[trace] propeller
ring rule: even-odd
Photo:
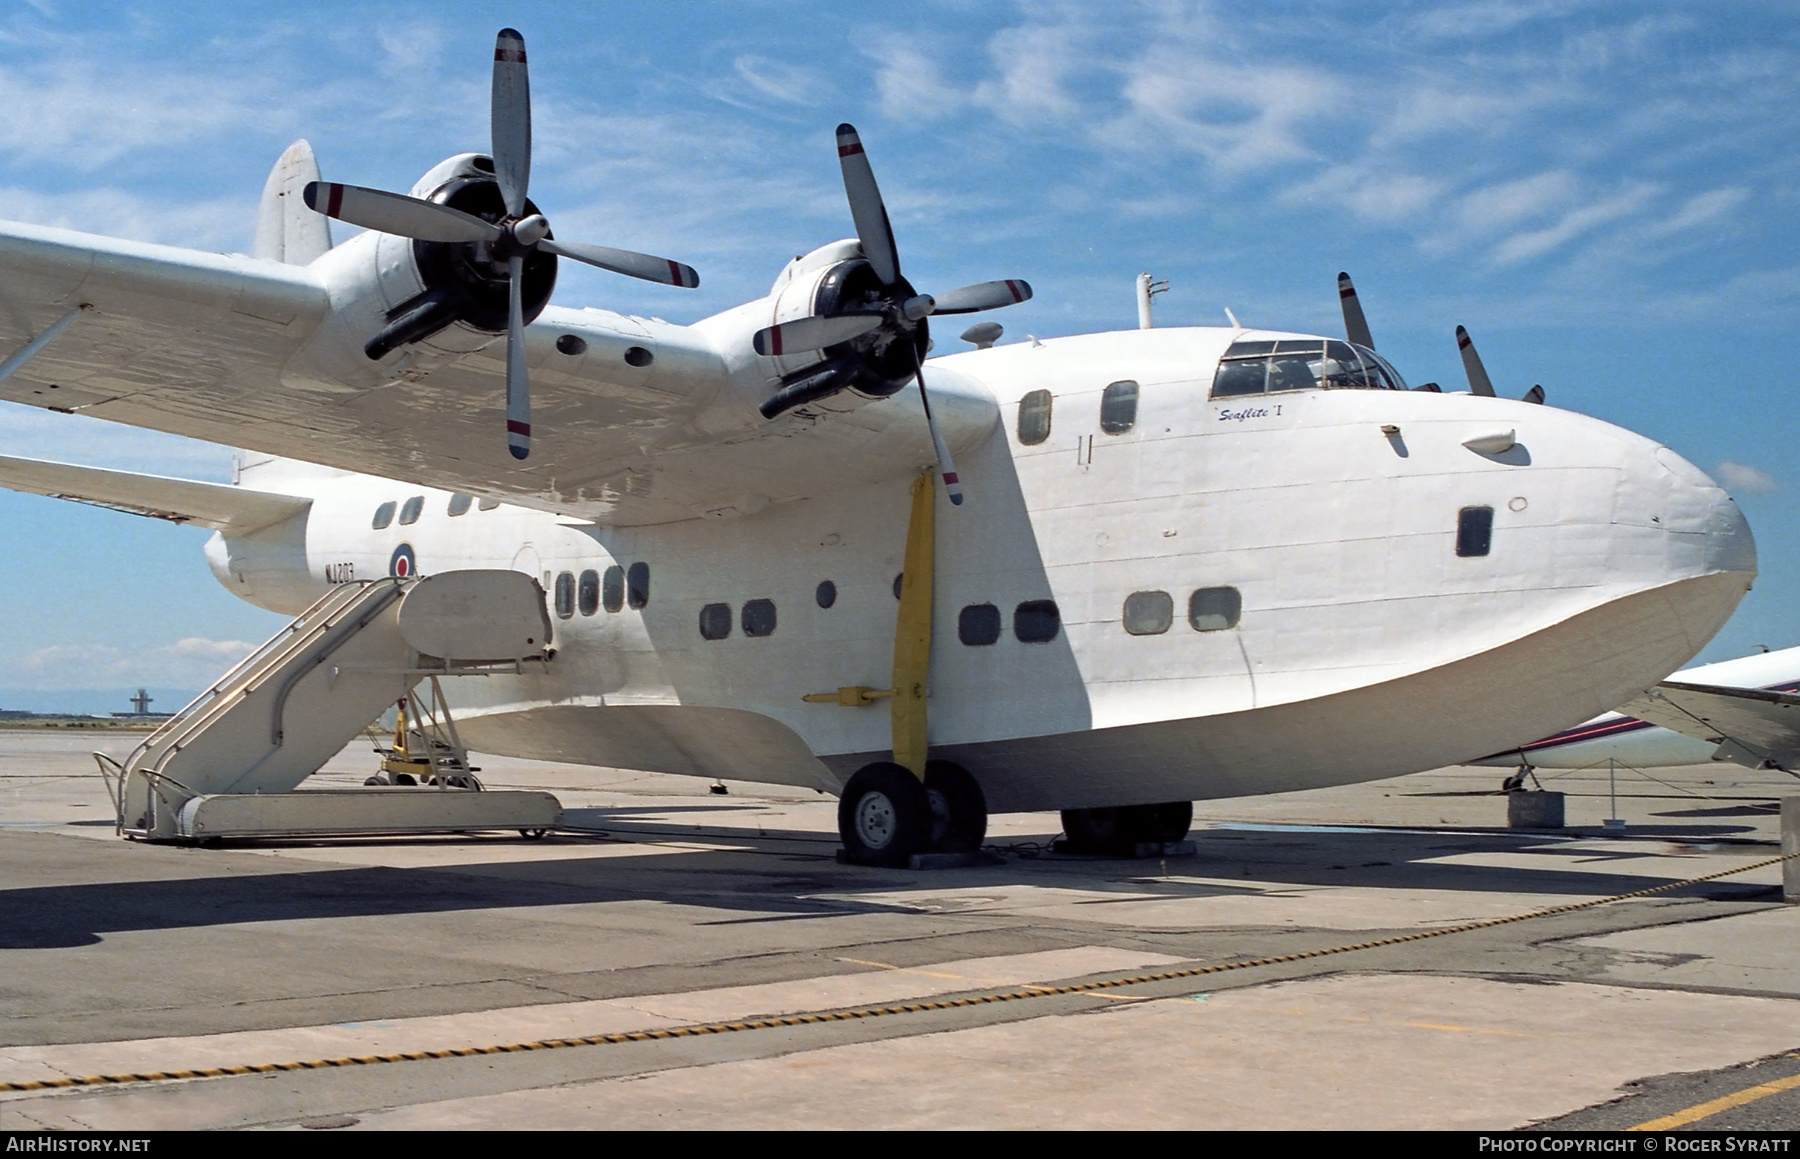
[[[758,354],[775,355],[820,350],[873,335],[876,343],[903,341],[912,353],[913,377],[917,380],[942,479],[952,503],[960,506],[963,495],[947,444],[932,415],[922,368],[923,354],[929,343],[925,320],[930,316],[971,313],[1015,304],[1032,298],[1031,285],[1018,279],[985,282],[958,288],[941,295],[917,293],[902,276],[900,261],[889,218],[867,155],[854,127],[846,123],[837,127],[838,153],[846,195],[864,256],[881,287],[879,294],[856,310],[807,317],[765,328],[754,335],[752,345]],[[770,419],[792,407],[842,388],[837,368],[829,367],[785,386],[760,405],[763,415]]]
[[[489,247],[484,259],[505,272],[508,285],[506,374],[507,388],[506,425],[510,453],[521,461],[529,456],[531,429],[522,286],[526,258],[536,251],[567,258],[635,278],[686,288],[698,287],[698,273],[683,263],[626,250],[552,240],[547,218],[531,210],[527,200],[532,147],[529,84],[525,43],[517,30],[501,29],[495,45],[491,98],[491,149],[494,177],[504,205],[504,215],[495,221],[425,199],[337,183],[311,182],[302,193],[307,206],[324,215],[372,230],[425,242],[470,243]]]
[[[1338,274],[1338,286],[1347,339],[1351,342],[1374,350],[1374,345],[1371,333],[1350,276],[1346,271]]]
[[[1496,393],[1483,363],[1466,329],[1458,324],[1455,332],[1458,346],[1472,393],[1476,395],[1495,397]],[[1535,385],[1522,396],[1522,401],[1542,405],[1545,400],[1545,391],[1541,385]]]

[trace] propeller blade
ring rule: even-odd
[[[922,362],[915,351],[915,370],[925,417],[933,443],[941,477],[948,497],[953,505],[960,506],[963,501],[963,491],[947,445],[932,414],[928,392],[923,375]]]
[[[475,242],[497,240],[503,233],[500,227],[457,209],[413,197],[354,186],[323,182],[308,182],[303,191],[303,200],[308,207],[326,216],[379,232],[426,241],[443,242]]]
[[[1374,349],[1373,339],[1350,276],[1346,271],[1338,274],[1338,288],[1347,337],[1350,342]]]
[[[1529,403],[1542,405],[1545,400],[1545,393],[1542,385],[1535,385],[1522,396],[1522,401]]]
[[[889,219],[872,170],[857,132],[852,125],[845,123],[837,127],[838,151],[846,193],[863,251],[874,272],[884,285],[893,285],[900,278],[900,265]]]
[[[528,73],[524,40],[516,30],[505,28],[497,35],[494,59],[491,100],[491,147],[497,181],[510,216],[519,217],[524,214],[530,173],[531,151],[531,121]]]
[[[1455,333],[1465,371],[1473,394],[1490,397],[1495,397],[1495,392],[1492,383],[1466,329],[1458,324]]]
[[[830,316],[815,315],[763,329],[753,336],[753,347],[759,355],[773,356],[820,349],[847,341],[879,328],[885,319],[880,314],[850,314]]]
[[[935,305],[933,313],[938,315],[968,313],[997,308],[1026,301],[1034,295],[1028,282],[1016,279],[988,282],[962,287],[940,295],[934,295]]]
[[[530,453],[530,403],[521,288],[524,260],[521,255],[509,258],[509,309],[506,363],[507,410],[506,423],[509,450],[515,459],[524,460]]]
[[[539,249],[559,256],[566,257],[617,273],[650,281],[686,288],[697,288],[700,277],[693,268],[678,262],[637,252],[600,246],[543,239],[536,244]]]

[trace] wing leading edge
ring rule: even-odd
[[[140,515],[237,534],[259,530],[308,511],[311,499],[231,486],[44,461],[0,456],[0,488],[88,503]]]
[[[1776,691],[1665,681],[1645,695],[1619,707],[1620,712],[1688,736],[1720,745],[1713,758],[1754,767],[1768,764],[1789,771],[1800,770],[1800,696]]]

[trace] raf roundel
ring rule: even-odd
[[[402,543],[395,550],[390,558],[389,575],[404,578],[419,574],[413,548],[407,543]]]

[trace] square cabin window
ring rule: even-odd
[[[1191,628],[1202,632],[1228,630],[1237,626],[1241,615],[1241,593],[1235,587],[1213,587],[1194,591],[1190,597],[1188,615]]]
[[[1123,626],[1128,634],[1140,636],[1166,633],[1172,624],[1173,610],[1173,600],[1169,593],[1161,591],[1140,591],[1127,596],[1123,606]]]
[[[712,603],[701,607],[699,614],[699,631],[704,640],[719,640],[727,638],[731,634],[733,617],[730,605],[725,603]]]
[[[624,568],[614,564],[605,570],[602,583],[602,603],[607,612],[617,612],[622,609],[624,602],[625,579]]]
[[[400,525],[409,525],[417,522],[422,513],[424,502],[424,495],[413,497],[407,500],[400,510],[399,521]]]
[[[647,604],[649,595],[650,571],[647,563],[637,562],[629,566],[626,578],[626,593],[628,605],[633,609],[643,609]]]
[[[742,607],[741,622],[744,633],[747,637],[757,638],[771,636],[776,629],[777,621],[776,608],[772,600],[764,598],[748,600]]]
[[[958,636],[961,643],[971,646],[984,646],[996,643],[1001,633],[1002,617],[998,607],[992,604],[978,604],[962,607],[958,619]]]
[[[1017,640],[1026,643],[1046,643],[1055,639],[1060,632],[1060,615],[1056,602],[1049,600],[1033,600],[1020,603],[1015,609],[1014,630]]]
[[[565,619],[569,618],[574,614],[575,596],[575,578],[573,573],[564,571],[556,576],[554,588],[554,604],[557,617]]]
[[[470,509],[473,499],[472,495],[465,493],[453,493],[448,502],[447,509],[448,516],[455,517],[466,514]]]
[[[500,501],[495,499],[484,498],[478,501],[478,510],[483,511],[489,511],[497,509],[501,505]]]
[[[1136,382],[1127,380],[1112,383],[1105,388],[1102,396],[1100,412],[1100,427],[1106,434],[1119,434],[1130,430],[1135,423],[1138,405],[1139,387]]]
[[[1049,437],[1051,430],[1053,399],[1050,391],[1043,389],[1028,392],[1019,402],[1017,426],[1018,439],[1022,445],[1038,445]]]
[[[581,616],[592,616],[598,611],[600,594],[599,575],[597,571],[591,569],[582,571],[579,577],[577,603]]]
[[[1456,555],[1460,557],[1477,557],[1486,556],[1490,553],[1494,513],[1492,507],[1463,507],[1459,512],[1456,546]]]
[[[396,502],[391,501],[380,504],[374,514],[371,525],[373,529],[384,529],[392,523],[396,509]]]

